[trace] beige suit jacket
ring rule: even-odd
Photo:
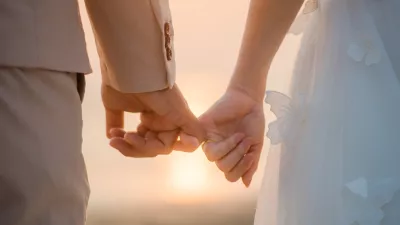
[[[173,85],[175,80],[175,68],[173,38],[173,30],[168,0],[85,0],[88,14],[90,18],[98,49],[104,82],[123,92],[146,92],[164,89]],[[86,50],[86,46],[77,1],[73,0],[0,0],[0,66],[39,68],[51,70],[82,73],[90,73],[91,70]]]

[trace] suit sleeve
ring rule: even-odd
[[[85,0],[85,3],[95,37],[100,60],[103,82],[122,92],[129,93],[137,93],[150,92],[170,88],[174,85],[175,79],[175,65],[173,41],[173,30],[168,0]]]

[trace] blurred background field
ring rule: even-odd
[[[133,208],[115,212],[115,208],[111,214],[107,209],[105,212],[98,211],[97,213],[93,212],[88,215],[88,225],[162,225],[252,225],[255,206],[254,201],[248,200],[249,201],[205,204],[181,205],[175,205],[169,204],[145,207]]]
[[[227,182],[215,165],[207,161],[201,150],[188,154],[176,152],[169,156],[164,156],[151,159],[127,159],[109,146],[105,136],[104,113],[100,96],[100,86],[101,80],[99,64],[94,40],[83,2],[79,0],[88,49],[94,73],[87,77],[87,86],[83,109],[84,124],[83,147],[91,189],[91,195],[88,211],[88,225],[226,225],[252,225],[256,204],[256,197],[260,187],[268,146],[266,141],[259,169],[250,188],[246,188],[239,182],[234,184]],[[238,52],[246,17],[249,0],[204,0],[200,1],[190,0],[170,0],[174,26],[177,69],[177,83],[188,101],[190,107],[196,115],[201,115],[223,93],[232,72]],[[293,61],[293,48],[297,46],[297,38],[288,45],[284,45],[277,57],[283,59],[273,67],[267,86],[284,91],[287,86],[284,78],[292,70],[287,62]],[[129,115],[127,119],[127,129],[134,129],[138,122],[137,116]],[[268,113],[268,106],[264,107]]]

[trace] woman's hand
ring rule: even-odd
[[[239,89],[228,89],[226,93],[205,113],[199,119],[205,129],[208,141],[203,145],[203,149],[207,157],[210,161],[215,162],[218,168],[225,173],[225,178],[231,182],[235,182],[241,178],[246,187],[250,185],[253,176],[257,169],[264,139],[265,122],[262,103],[249,96],[247,93]]]

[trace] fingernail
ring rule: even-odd
[[[108,139],[111,139],[113,136],[111,131],[113,130],[110,129],[108,130],[106,130],[106,135]]]
[[[246,188],[249,188],[252,181],[252,178],[249,179],[251,180],[243,180],[243,182]]]
[[[109,145],[114,148],[117,148],[118,147],[118,143],[115,141],[118,139],[114,138],[111,138],[109,141]]]
[[[247,188],[249,188],[252,182],[252,179],[250,179],[248,183]]]

